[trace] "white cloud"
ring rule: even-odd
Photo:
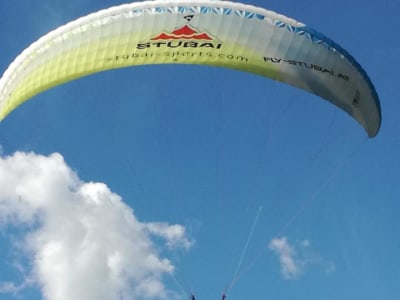
[[[29,229],[21,243],[21,250],[28,254],[32,264],[28,277],[40,286],[44,299],[57,300],[83,299],[88,300],[139,299],[166,298],[169,292],[162,283],[162,275],[174,272],[174,267],[168,259],[161,257],[152,238],[154,234],[164,239],[166,245],[171,248],[182,247],[186,249],[192,245],[192,241],[187,237],[184,226],[164,223],[143,223],[138,220],[131,209],[103,183],[87,183],[80,180],[75,172],[68,167],[59,153],[45,156],[28,153],[18,152],[9,157],[0,157],[0,224],[4,226],[11,224],[15,226],[25,226]],[[2,282],[0,286],[0,292],[17,292],[18,285],[11,282]]]
[[[16,294],[21,288],[21,287],[16,285],[14,282],[7,281],[5,282],[0,282],[0,293]]]
[[[298,246],[291,245],[286,236],[281,238],[276,238],[271,240],[268,248],[277,254],[280,262],[282,276],[286,279],[295,279],[305,272],[306,268],[313,266],[318,267],[327,275],[334,271],[335,267],[333,263],[328,261],[316,253],[311,250],[311,242],[308,240],[303,240],[296,244]]]
[[[293,248],[289,244],[286,237],[276,238],[272,240],[269,245],[269,249],[273,251],[278,255],[281,267],[281,272],[284,278],[289,279],[295,278],[299,275],[301,270],[301,266],[300,262],[296,260],[296,254]]]
[[[170,225],[166,223],[156,222],[153,222],[145,224],[145,228],[152,234],[159,236],[163,238],[167,241],[167,246],[172,249],[182,247],[188,249],[193,245],[193,241],[186,237],[186,230],[184,226],[178,224]]]

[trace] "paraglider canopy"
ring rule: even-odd
[[[379,100],[374,87],[367,74],[351,55],[336,43],[315,30],[295,20],[264,9],[248,5],[226,1],[210,0],[157,0],[127,4],[106,9],[78,19],[58,28],[44,36],[23,51],[10,65],[0,80],[0,120],[4,119],[8,114],[26,100],[50,88],[63,83],[93,73],[123,67],[147,64],[200,64],[225,67],[258,74],[305,90],[327,100],[340,108],[354,118],[366,131],[371,138],[379,132],[381,116]]]

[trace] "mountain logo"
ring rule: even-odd
[[[171,32],[164,31],[150,38],[150,41],[142,43],[138,43],[136,49],[143,49],[155,47],[158,48],[164,47],[171,48],[206,48],[221,49],[222,43],[213,37],[205,31],[199,31],[190,26],[186,24],[176,29]]]
[[[189,40],[213,40],[213,38],[208,34],[204,32],[200,33],[194,29],[187,25],[185,25],[180,28],[175,30],[170,33],[166,33],[164,32],[159,34],[151,39],[152,40],[176,40],[180,39]]]

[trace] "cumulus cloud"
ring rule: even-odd
[[[295,245],[291,245],[286,237],[272,239],[269,244],[269,249],[273,251],[278,256],[280,264],[282,277],[286,279],[297,279],[308,267],[315,266],[323,270],[326,275],[334,271],[334,264],[330,262],[311,250],[311,244],[309,240],[305,240],[301,241]]]
[[[168,298],[169,292],[162,282],[163,276],[173,273],[174,267],[169,259],[161,257],[158,240],[156,245],[154,236],[162,239],[167,247],[171,249],[181,248],[188,249],[193,243],[188,237],[182,225],[159,222],[149,223],[140,222],[129,207],[103,183],[83,182],[65,162],[60,154],[45,156],[29,153],[18,152],[8,157],[0,157],[0,225],[5,226],[22,226],[27,230],[18,244],[19,249],[27,255],[31,265],[24,280],[40,286],[44,299],[55,300],[86,299],[84,300],[143,299]],[[15,293],[21,285],[11,282],[1,282],[0,293]]]

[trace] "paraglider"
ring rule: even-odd
[[[366,131],[371,138],[379,132],[381,120],[381,114],[378,96],[372,83],[367,74],[351,55],[336,43],[315,30],[295,20],[265,9],[243,4],[226,1],[212,0],[157,0],[126,4],[99,11],[73,21],[50,32],[28,47],[13,61],[0,79],[0,120],[4,119],[7,115],[21,104],[36,95],[52,87],[93,73],[123,67],[147,64],[200,64],[224,67],[258,74],[299,88],[324,98],[352,116]]]

